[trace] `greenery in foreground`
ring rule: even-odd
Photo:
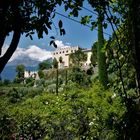
[[[35,93],[35,89],[23,87],[19,88],[14,88],[6,94],[1,95],[0,102],[0,135],[0,139],[22,139],[27,140],[32,139],[57,140],[61,140],[68,139],[66,140],[93,139],[111,139],[109,140],[117,139],[121,135],[120,131],[121,127],[121,122],[126,111],[126,108],[122,102],[120,97],[115,95],[111,90],[104,90],[97,81],[89,90],[81,88],[78,84],[74,83],[70,83],[69,86],[65,86],[64,90],[57,95],[53,93],[51,93],[41,90],[40,91],[38,87],[38,92]],[[10,98],[17,99],[17,96],[13,96],[15,91],[17,95],[19,94],[23,94],[21,98],[15,102]],[[24,94],[29,90],[31,91],[27,94]],[[25,93],[21,92],[26,91]]]

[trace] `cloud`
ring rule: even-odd
[[[39,46],[33,45],[31,45],[27,48],[22,48],[18,47],[16,51],[15,51],[13,55],[9,61],[9,62],[15,60],[13,59],[18,59],[22,58],[26,56],[29,57],[34,60],[42,61],[52,57],[51,51],[48,51],[44,49],[37,47]],[[5,45],[3,48],[3,53],[2,53],[3,55],[5,51],[6,51],[8,47],[8,45]]]
[[[64,44],[63,41],[57,40],[55,40],[55,42],[57,46],[57,48],[64,48],[71,47],[70,44],[71,43],[68,43]]]
[[[41,61],[45,60],[49,58],[52,58],[52,52],[50,51],[46,51],[48,50],[39,47],[35,45],[31,45],[26,48],[22,48],[18,47],[9,61],[9,62],[14,60],[17,59],[23,59],[23,57],[28,57],[34,60]],[[64,45],[63,41],[59,40],[55,40],[55,42],[57,46],[57,48],[64,48],[71,47],[71,44],[69,43],[65,43]],[[6,44],[5,43],[2,51],[2,55],[4,54],[9,46]]]
[[[47,59],[51,57],[52,57],[52,55],[50,51],[46,51],[45,49],[42,49],[34,45],[30,46],[29,47],[29,48],[24,52],[28,54],[28,56],[37,60],[42,61]]]

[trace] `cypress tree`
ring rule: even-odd
[[[108,81],[107,70],[106,62],[105,51],[103,50],[104,44],[104,43],[103,28],[101,19],[99,17],[98,20],[98,39],[97,54],[98,68],[99,76],[99,80],[102,85],[106,88],[107,88]]]

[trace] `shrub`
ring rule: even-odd
[[[17,135],[16,133],[16,138],[26,140],[33,140],[42,139],[44,137],[45,127],[44,129],[40,122],[40,118],[36,116],[30,115],[28,116],[26,116],[22,122],[21,121],[19,125],[18,123]]]
[[[9,115],[5,114],[1,113],[3,114],[0,114],[0,139],[3,140],[7,140],[12,139],[12,137],[15,132],[16,127],[15,122]]]
[[[41,94],[43,90],[42,91],[37,88],[28,89],[28,93],[23,97],[26,99],[14,104],[9,104],[5,105],[8,111],[7,112],[17,121],[17,125],[16,138],[18,139],[20,138],[29,139],[32,137],[34,139],[44,139],[48,140],[55,139],[53,140],[64,139],[68,140],[79,139],[104,139],[113,140],[117,139],[119,135],[119,131],[117,128],[123,121],[123,116],[126,112],[126,108],[118,96],[112,96],[115,94],[110,90],[105,90],[96,82],[92,88],[87,89],[81,88],[79,84],[68,81],[68,85],[64,86],[64,90],[57,95],[56,94],[46,93]],[[55,93],[55,84],[51,85],[53,89]],[[32,95],[34,96],[32,99]]]

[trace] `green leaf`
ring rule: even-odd
[[[107,23],[104,23],[103,26],[105,30],[107,27]]]
[[[65,30],[64,29],[60,29],[60,34],[61,36],[66,34]]]
[[[55,12],[52,17],[53,19],[55,16]]]
[[[46,34],[47,36],[48,34],[48,30],[44,25],[44,31]]]
[[[54,40],[53,40],[51,41],[50,42],[50,47],[54,42]]]
[[[60,20],[58,25],[59,25],[60,30],[61,29],[63,25],[62,21]]]
[[[65,6],[65,11],[69,10],[68,9],[68,6],[66,4]]]
[[[51,30],[52,29],[51,26],[52,23],[51,22],[47,22],[46,24],[49,29]]]
[[[92,25],[92,30],[97,27],[97,22],[93,22],[91,23]]]
[[[60,5],[61,7],[62,1],[63,0],[58,0],[59,7]]]
[[[50,37],[51,39],[55,39],[55,37],[53,36]]]
[[[57,48],[57,44],[56,46],[55,42],[53,42],[53,46],[56,48]]]
[[[24,36],[27,37],[29,36],[29,33],[28,33]]]
[[[30,39],[33,40],[32,35],[29,35]]]
[[[72,13],[73,13],[74,17],[78,17],[78,10],[76,9],[74,9]]]

